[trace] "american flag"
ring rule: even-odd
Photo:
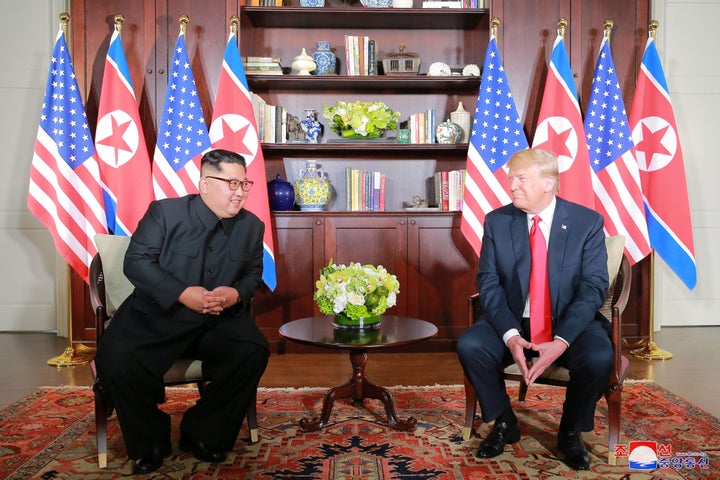
[[[166,96],[163,107],[161,122],[158,129],[158,136],[153,161],[153,185],[156,199],[181,196],[191,193],[197,193],[200,176],[200,163],[203,153],[210,149],[210,140],[187,51],[184,32],[182,30],[176,42],[171,68]]]
[[[563,37],[559,34],[555,41],[548,69],[548,73],[533,144],[533,148],[540,148],[554,153],[558,159],[560,175],[560,196],[566,199],[594,209],[595,205],[588,151],[577,94]]]
[[[46,89],[30,172],[28,208],[48,229],[52,235],[57,250],[74,271],[87,282],[89,265],[96,251],[94,235],[107,233],[105,214],[98,164],[88,122],[63,32],[59,30],[52,54]]]
[[[263,281],[270,290],[275,290],[277,283],[274,250],[264,158],[260,143],[253,107],[245,73],[238,47],[235,32],[230,34],[225,51],[210,130],[210,137],[213,147],[234,151],[244,156],[247,162],[247,177],[255,183],[244,207],[264,222],[265,228],[263,243],[264,251],[263,264]]]
[[[697,276],[692,227],[683,156],[677,130],[675,117],[662,67],[654,40],[651,36],[647,42],[641,65],[629,118],[636,147],[636,156],[640,170],[640,177],[651,246],[690,290],[696,286]]]
[[[115,235],[128,235],[132,234],[153,198],[150,161],[140,120],[139,112],[119,31],[117,26],[110,41],[105,63],[98,110],[98,119],[95,144],[100,162],[100,169],[105,198],[108,229]]]
[[[490,38],[483,68],[479,94],[469,141],[461,223],[461,231],[473,248],[476,254],[479,255],[484,228],[484,220],[487,213],[511,201],[508,192],[509,187],[505,165],[509,159],[516,151],[529,148],[498,50],[495,35]]]
[[[626,237],[625,250],[631,263],[638,262],[650,253],[650,249],[639,178],[638,166],[633,152],[634,146],[620,87],[610,50],[608,37],[604,36],[593,76],[592,88],[584,124],[590,156],[590,164],[593,171],[593,186],[596,196],[596,210],[603,214],[605,221],[605,228],[607,236],[622,235]]]

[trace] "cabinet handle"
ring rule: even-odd
[[[148,74],[152,74],[153,72],[153,70],[151,69],[147,69],[146,72]]]
[[[164,70],[165,69],[159,69],[158,72],[158,74],[162,74],[161,75],[165,73]]]
[[[317,225],[321,225],[322,223],[322,221],[320,220],[316,220],[315,224]]]
[[[411,225],[415,225],[416,224],[416,220],[411,220],[410,223]]]
[[[401,225],[405,225],[405,221],[404,220],[400,220],[402,221],[399,221],[400,226]]]

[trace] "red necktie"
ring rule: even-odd
[[[533,224],[530,230],[531,268],[529,292],[530,302],[530,323],[531,343],[538,343],[548,342],[552,340],[552,328],[551,307],[547,266],[547,247],[544,236],[538,224],[542,218],[536,215],[532,218]]]

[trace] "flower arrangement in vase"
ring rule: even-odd
[[[381,101],[357,101],[353,102],[339,101],[331,106],[324,105],[323,115],[329,122],[329,128],[344,138],[378,138],[387,130],[397,130],[397,121],[400,116],[400,112],[394,111]]]
[[[380,316],[389,308],[394,306],[399,292],[399,283],[395,275],[389,273],[383,266],[363,265],[351,262],[349,266],[333,264],[332,259],[329,264],[320,271],[320,277],[316,284],[314,298],[321,312],[328,315],[334,315],[334,326],[339,327],[361,328],[379,326],[381,320]]]

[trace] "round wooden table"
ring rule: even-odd
[[[369,350],[403,346],[423,341],[438,334],[438,328],[430,322],[413,318],[383,315],[379,327],[372,329],[359,329],[339,328],[333,327],[333,317],[329,316],[303,318],[286,323],[280,327],[279,332],[281,336],[293,342],[326,348],[348,350],[354,373],[346,384],[329,389],[324,398],[321,416],[312,420],[304,418],[300,420],[300,427],[306,431],[315,431],[321,429],[327,425],[334,402],[341,399],[352,399],[354,404],[361,405],[365,398],[378,399],[383,403],[389,423],[398,430],[405,431],[413,430],[416,425],[416,419],[410,417],[403,421],[397,418],[392,395],[386,388],[376,385],[369,381],[365,371]]]

